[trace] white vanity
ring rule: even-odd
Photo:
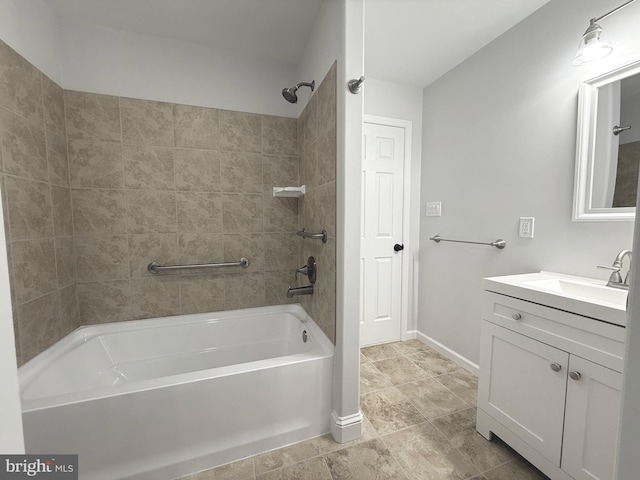
[[[618,435],[626,318],[626,291],[605,286],[605,282],[545,272],[489,278],[484,280],[484,294],[478,402],[477,430],[488,439],[494,434],[498,436],[553,480],[613,480]]]

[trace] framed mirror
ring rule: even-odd
[[[579,90],[576,170],[575,177],[573,221],[633,221],[635,217],[636,197],[640,159],[640,60],[582,83]]]

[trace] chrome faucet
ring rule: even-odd
[[[631,279],[631,270],[630,266],[623,282],[620,271],[623,269],[623,261],[626,256],[628,256],[631,263],[632,254],[632,250],[622,250],[617,255],[612,266],[597,265],[597,269],[605,269],[612,270],[612,272],[606,285],[614,288],[625,289],[628,291]]]
[[[305,265],[295,270],[294,279],[297,283],[298,274],[302,274],[307,276],[311,284],[315,283],[317,276],[317,264],[313,256],[309,256]]]
[[[295,288],[289,287],[287,293],[287,298],[291,298],[295,295],[309,295],[313,294],[314,290],[313,284],[316,282],[317,276],[317,264],[313,256],[309,256],[305,265],[295,270],[294,276],[296,281],[299,273],[307,276],[311,285],[296,287]]]
[[[296,288],[288,287],[287,296],[287,298],[292,298],[296,295],[312,295],[314,291],[314,286],[312,285],[306,285],[308,286],[294,287]]]

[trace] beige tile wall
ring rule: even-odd
[[[0,41],[0,181],[7,237],[18,364],[22,364],[80,325],[301,301],[332,341],[335,336],[335,98],[336,70],[334,64],[298,121],[294,119],[63,90]],[[145,268],[151,260],[164,264],[238,261],[244,255],[251,260],[250,268],[150,275]],[[306,262],[307,255],[314,255],[320,267],[314,296],[286,299],[287,285],[293,285],[293,270]],[[273,198],[272,187],[306,184],[308,193],[303,199]],[[294,234],[303,226],[310,230],[329,230],[329,243],[301,239]]]
[[[637,189],[638,181],[638,174],[640,166],[640,141],[633,142],[619,145],[618,162],[616,180],[612,207],[632,207],[636,206]]]
[[[336,261],[335,251],[336,225],[336,64],[334,63],[298,120],[298,133],[300,144],[300,168],[301,182],[307,186],[307,193],[301,200],[300,222],[308,231],[319,232],[324,229],[328,231],[328,242],[325,244],[317,240],[304,239],[300,259],[301,264],[305,263],[308,256],[313,255],[318,265],[318,276],[313,295],[299,298],[301,303],[331,340],[335,343]]]
[[[72,206],[75,236],[79,309],[82,324],[88,324],[287,303],[286,290],[298,261],[298,205],[296,199],[273,199],[272,186],[299,184],[297,123],[294,119],[70,91],[65,91]],[[152,260],[162,264],[225,262],[237,261],[242,257],[250,258],[250,267],[195,272],[148,274],[147,266]]]
[[[22,364],[79,326],[79,317],[76,296],[76,273],[74,255],[74,246],[64,112],[63,90],[0,40],[0,176],[14,319],[14,328],[18,363]]]

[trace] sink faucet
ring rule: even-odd
[[[612,266],[597,265],[597,269],[604,269],[613,270],[607,283],[607,286],[615,288],[625,289],[629,290],[631,269],[630,267],[623,282],[620,272],[623,267],[623,261],[626,256],[628,256],[631,262],[632,250],[622,250],[617,255]]]

